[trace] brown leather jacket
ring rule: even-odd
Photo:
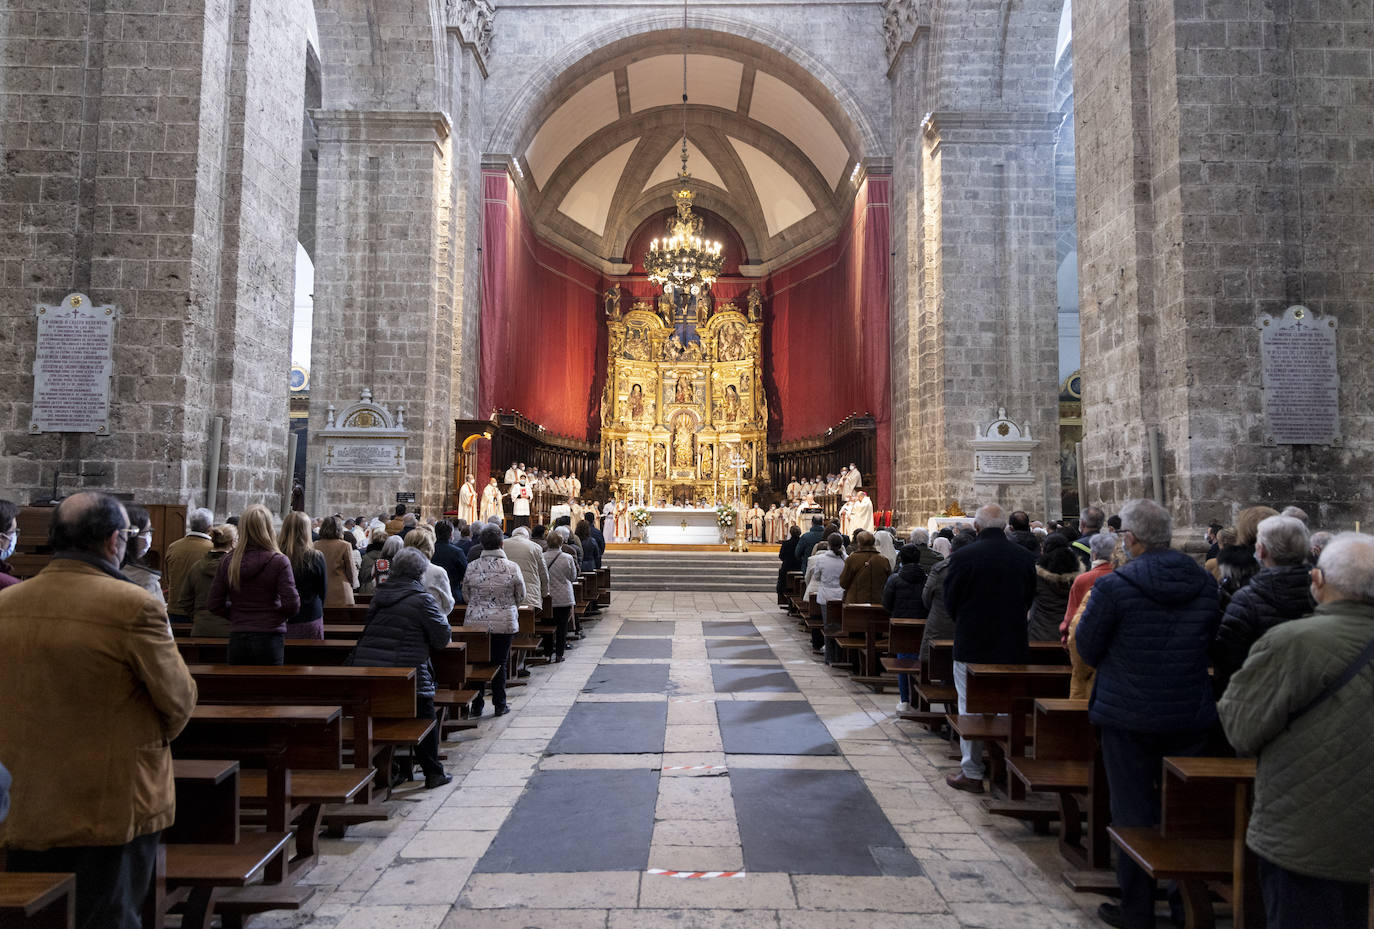
[[[855,550],[847,559],[839,583],[844,589],[844,603],[882,603],[883,593],[887,579],[891,572],[891,567],[885,557],[872,548]]]
[[[31,579],[0,592],[0,742],[0,756],[13,775],[11,815],[0,827],[0,845],[36,850],[58,847],[123,844],[171,825],[176,811],[170,742],[182,730],[196,702],[197,689],[174,644],[163,603],[143,589],[81,561],[57,558]]]

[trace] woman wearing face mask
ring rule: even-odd
[[[151,546],[153,534],[149,514],[143,507],[129,504],[126,508],[131,528],[138,530],[138,534],[127,544],[124,560],[121,566],[121,571],[129,580],[153,594],[161,601],[165,603],[165,598],[161,589],[161,573],[153,569],[146,563],[145,558]]]
[[[0,500],[0,590],[20,582],[13,575],[9,560],[17,547],[19,533],[17,524],[18,506],[7,500]]]

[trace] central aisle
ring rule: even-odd
[[[563,664],[534,670],[528,686],[512,690],[510,717],[483,720],[480,737],[447,747],[455,784],[437,791],[397,792],[399,815],[325,846],[326,856],[304,879],[326,892],[307,925],[357,929],[394,926],[409,929],[624,929],[897,927],[1091,927],[1097,898],[1076,901],[1026,855],[1055,864],[1053,839],[1033,838],[1022,824],[989,818],[980,799],[945,788],[942,775],[952,767],[948,744],[891,715],[896,695],[868,695],[812,658],[809,643],[766,594],[615,593],[614,611],[595,623]]]

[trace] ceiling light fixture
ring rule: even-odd
[[[690,188],[691,175],[688,170],[687,125],[687,0],[684,0],[682,35],[683,46],[682,141],[681,158],[682,166],[678,176],[678,185],[674,193],[676,212],[667,222],[667,236],[652,241],[643,262],[649,279],[662,286],[665,295],[683,291],[696,295],[716,280],[723,266],[722,243],[703,239],[704,219],[692,210],[693,194]]]

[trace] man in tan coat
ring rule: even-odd
[[[141,926],[140,909],[152,878],[159,833],[173,822],[175,811],[170,741],[182,730],[196,702],[196,687],[175,647],[162,601],[126,579],[117,570],[132,532],[125,510],[112,496],[81,492],[60,503],[49,531],[55,557],[35,578],[0,592],[0,741],[0,756],[13,775],[10,816],[0,827],[0,845],[7,847],[9,871],[75,872],[78,928],[122,929]]]
[[[196,508],[188,517],[186,535],[168,545],[165,554],[163,576],[166,583],[167,601],[174,604],[179,599],[182,585],[194,567],[212,547],[209,532],[213,519],[213,512],[206,508]],[[191,617],[175,615],[169,617],[174,621],[190,621]]]

